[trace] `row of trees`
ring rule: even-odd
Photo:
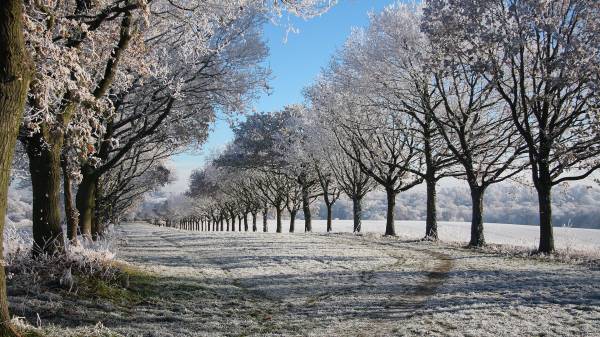
[[[304,221],[304,231],[312,231],[311,204],[321,196],[327,210],[327,231],[332,231],[332,208],[343,192],[353,203],[354,232],[361,232],[361,207],[363,197],[376,186],[374,181],[348,156],[335,147],[323,146],[318,137],[307,137],[311,132],[321,132],[308,123],[307,109],[300,105],[294,105],[277,112],[251,115],[234,129],[235,139],[224,152],[213,158],[210,164],[192,173],[188,194],[189,204],[176,211],[181,216],[192,215],[204,220],[220,223],[224,221],[229,229],[229,221],[234,225],[236,220],[246,228],[250,216],[253,230],[257,230],[257,217],[262,215],[262,230],[267,232],[267,219],[271,210],[275,213],[277,233],[284,231],[282,219],[285,212],[289,214],[289,232],[294,232],[296,216],[301,210]]]
[[[369,27],[355,31],[312,86],[306,89],[307,105],[289,106],[282,111],[251,116],[235,130],[235,139],[229,148],[207,167],[193,175],[189,193],[197,198],[201,214],[241,214],[271,207],[277,215],[277,231],[281,231],[280,213],[287,208],[293,221],[296,212],[302,207],[307,231],[311,231],[310,202],[321,195],[329,208],[343,190],[355,203],[355,230],[360,229],[360,197],[376,185],[387,193],[387,212],[386,235],[395,235],[394,208],[397,194],[424,182],[427,187],[426,239],[437,240],[436,183],[444,177],[457,177],[468,182],[472,203],[471,246],[485,245],[483,225],[483,196],[488,186],[510,179],[524,179],[528,174],[538,194],[540,234],[539,251],[546,254],[554,251],[551,188],[561,183],[586,178],[600,167],[599,99],[600,73],[600,3],[584,0],[562,2],[527,0],[451,1],[431,0],[422,7],[400,4],[389,6],[382,13],[372,14]]]
[[[25,149],[33,191],[33,254],[61,254],[65,246],[61,213],[61,193],[64,199],[68,239],[76,245],[78,231],[88,241],[101,236],[104,225],[149,190],[168,181],[169,175],[161,161],[186,147],[203,142],[216,112],[243,112],[251,99],[266,86],[267,70],[260,65],[267,52],[261,37],[262,24],[267,20],[289,13],[306,17],[320,14],[331,6],[332,0],[286,1],[241,0],[237,1],[139,1],[117,0],[32,1],[6,0],[0,9],[0,234],[4,226],[7,192],[15,145],[17,138]],[[3,268],[0,268],[0,336],[17,336],[9,322]]]

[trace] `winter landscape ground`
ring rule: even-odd
[[[9,282],[10,301],[14,314],[45,326],[73,327],[101,323],[113,332],[128,336],[414,336],[600,336],[600,269],[593,265],[514,256],[481,250],[468,250],[453,244],[421,242],[404,237],[387,238],[375,233],[356,235],[348,233],[301,233],[289,234],[234,232],[193,232],[157,227],[142,223],[129,223],[116,227],[121,239],[118,257],[149,276],[145,278],[132,276],[120,298],[80,298],[52,288],[35,295],[11,291]],[[558,232],[558,243],[563,232],[578,233],[570,237],[593,239],[594,231],[565,230]],[[509,230],[489,230],[488,239],[507,239],[494,233],[510,234]],[[403,231],[411,227],[409,223],[397,223]],[[345,222],[334,222],[335,228],[342,228]],[[526,229],[504,225],[498,228]]]

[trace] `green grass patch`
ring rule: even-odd
[[[77,292],[78,296],[86,298],[93,298],[106,300],[116,305],[129,307],[141,303],[149,298],[158,297],[160,293],[159,285],[160,281],[159,277],[153,274],[129,265],[119,263],[115,263],[114,267],[118,269],[117,277],[115,279],[105,280],[94,277],[79,275],[76,276],[78,290]]]

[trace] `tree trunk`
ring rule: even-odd
[[[248,225],[248,213],[244,213],[243,217],[244,225],[244,231],[246,231],[247,232],[249,228]]]
[[[537,185],[537,189],[539,204],[540,238],[538,251],[541,253],[553,253],[555,250],[553,233],[552,214],[551,191],[552,186],[549,177],[541,177],[540,181]]]
[[[62,252],[64,248],[64,238],[61,223],[60,205],[61,179],[61,168],[60,157],[62,146],[62,135],[57,139],[50,137],[51,144],[47,144],[39,133],[27,138],[26,145],[32,184],[33,203],[32,208],[33,225],[32,230],[34,241],[33,254],[36,255],[42,253],[54,254]]]
[[[3,256],[4,231],[7,203],[7,196],[10,178],[10,173],[18,131],[25,105],[27,92],[31,77],[30,60],[25,48],[23,34],[22,16],[23,2],[15,0],[5,0],[0,7],[0,257]],[[11,317],[8,308],[5,271],[3,264],[0,268],[0,337],[10,337],[19,336],[10,322]]]
[[[96,189],[96,178],[91,172],[91,168],[84,166],[82,169],[83,178],[79,185],[76,197],[76,204],[79,214],[79,229],[82,235],[85,240],[92,240],[92,235],[93,219],[95,210],[96,196],[95,187]]]
[[[243,219],[242,215],[238,215],[238,231],[241,232],[242,232],[242,219]]]
[[[276,208],[276,231],[277,233],[281,233],[282,231],[282,210],[278,208]]]
[[[427,190],[427,206],[426,227],[425,240],[438,241],[437,213],[436,206],[436,182],[435,177],[429,176],[426,180]]]
[[[226,230],[229,231],[230,231],[230,223],[228,218],[225,219],[226,223]]]
[[[305,228],[305,232],[311,232],[312,230],[312,218],[310,208],[310,199],[309,192],[307,188],[303,187],[302,192],[302,203],[304,218]]]
[[[398,194],[394,190],[390,188],[386,188],[387,202],[386,226],[385,236],[396,236],[395,229],[394,218],[394,214],[396,194]]]
[[[332,205],[327,203],[326,205],[327,211],[327,231],[328,233],[332,231]]]
[[[67,236],[69,241],[73,246],[78,244],[77,236],[78,232],[78,213],[76,208],[75,208],[73,195],[72,190],[72,182],[68,170],[66,159],[62,158],[63,185],[64,195],[64,201],[65,213],[67,225]]]
[[[292,233],[295,231],[295,220],[297,211],[293,210],[295,211],[290,211],[290,219],[289,228],[289,232]]]
[[[98,202],[101,198],[101,190],[102,186],[101,186],[98,178],[96,178],[94,182],[94,203],[92,213],[92,240],[96,241],[96,240],[100,239],[103,234],[104,230],[103,226],[104,226],[103,220],[107,220],[100,217],[100,213],[102,206],[99,207]]]
[[[263,212],[263,232],[268,232],[268,209],[265,209]]]
[[[481,247],[485,245],[484,231],[483,224],[483,201],[484,189],[480,187],[473,186],[471,187],[472,209],[471,232],[471,237],[470,241],[469,246],[474,247]]]
[[[231,231],[235,232],[236,231],[235,226],[235,216],[232,212],[231,215]]]
[[[353,232],[356,233],[360,233],[362,228],[362,198],[356,196],[352,198],[353,206]]]
[[[224,220],[222,216],[220,219],[220,231],[224,231]]]
[[[254,212],[252,214],[252,230],[253,232],[257,232],[257,214],[258,213]]]

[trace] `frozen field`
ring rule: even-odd
[[[484,224],[485,232],[485,238],[488,243],[505,244],[526,247],[537,248],[539,240],[539,227],[535,226],[489,223]],[[600,230],[563,227],[555,227],[554,230],[556,247],[560,249],[572,249],[585,251],[600,256]],[[439,222],[438,227],[440,240],[447,241],[468,242],[470,237],[470,222]],[[425,221],[396,221],[396,232],[400,237],[408,239],[421,239],[425,233]],[[366,233],[385,233],[385,221],[364,220],[362,226],[362,231]],[[352,232],[352,220],[334,220],[332,227],[334,232]],[[313,232],[326,232],[326,220],[313,220]],[[296,232],[304,232],[304,220],[296,220]],[[269,232],[275,232],[275,226],[274,221],[269,221]],[[288,221],[284,220],[283,228],[285,233],[289,227]]]
[[[123,240],[118,257],[155,273],[159,280],[148,286],[146,298],[132,305],[122,305],[95,300],[77,300],[50,293],[33,298],[11,295],[11,312],[34,320],[38,313],[42,323],[63,326],[92,325],[101,322],[112,330],[126,336],[162,337],[197,336],[554,336],[600,336],[600,270],[578,265],[495,255],[445,245],[383,237],[375,234],[297,234],[191,232],[155,227],[145,224],[126,224],[120,227]],[[410,226],[399,225],[399,233]]]

